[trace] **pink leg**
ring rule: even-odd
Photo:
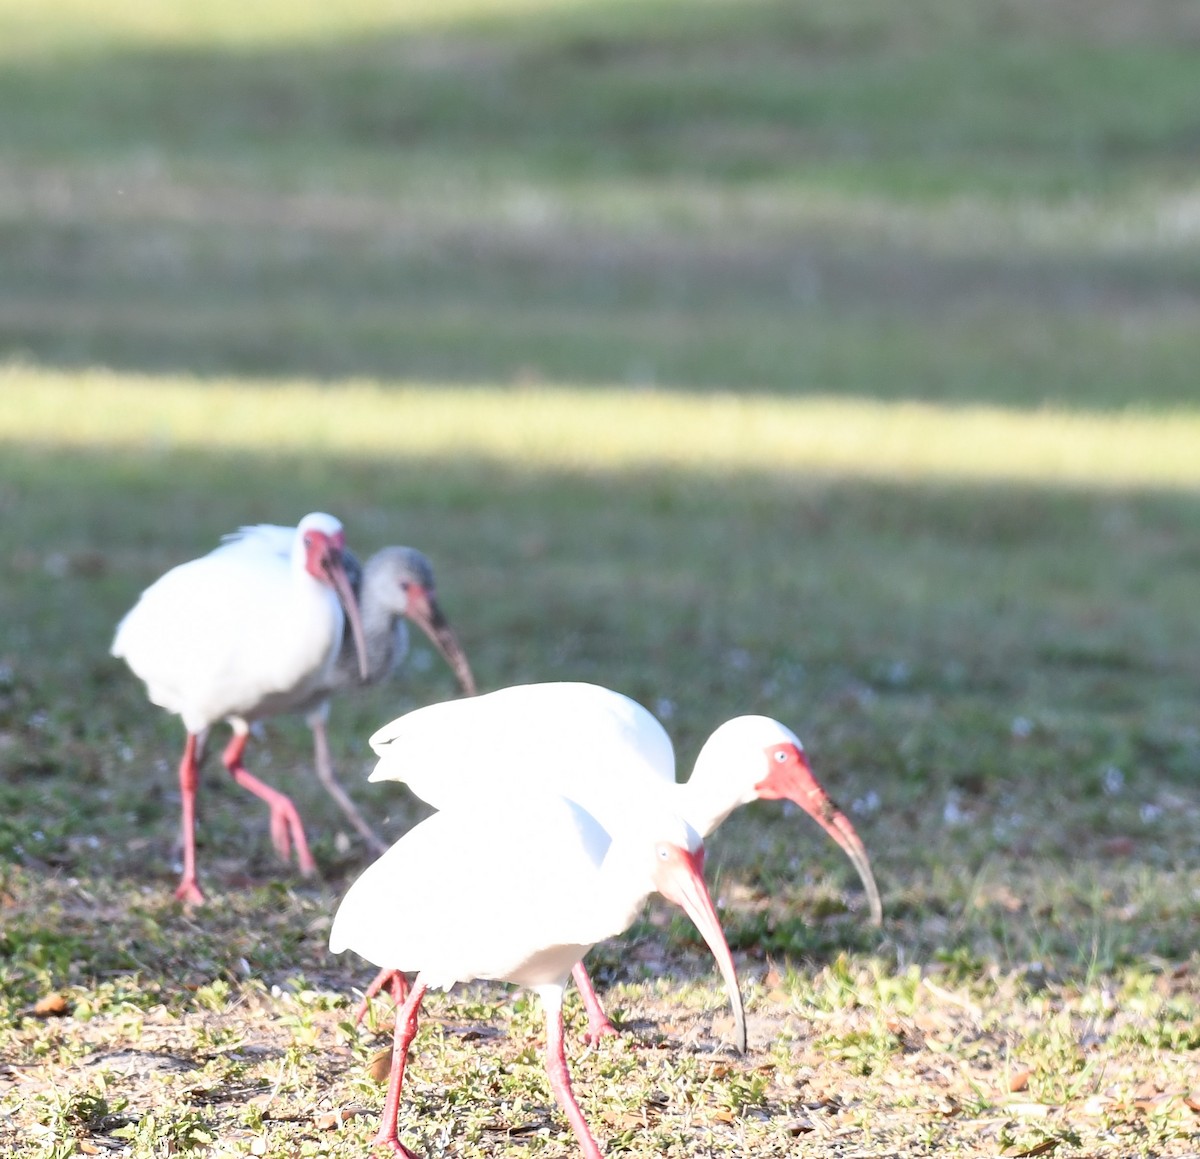
[[[602,1154],[574,1096],[565,1057],[562,1012],[562,987],[538,987],[546,1013],[547,1038],[546,1065],[552,1090],[559,1105],[567,1116],[585,1159],[602,1159]]]
[[[197,734],[188,733],[179,771],[182,805],[183,875],[174,895],[176,899],[190,905],[202,904],[205,899],[198,885],[195,863],[195,799],[198,781]]]
[[[585,1040],[589,1045],[597,1046],[604,1036],[616,1036],[618,1032],[604,1012],[582,960],[573,967],[572,975],[583,1000],[588,1018],[588,1028],[584,1036]]]
[[[356,1012],[355,1025],[360,1025],[369,1008],[371,999],[381,991],[385,985],[388,985],[392,995],[395,1007],[401,1006],[408,995],[408,985],[406,977],[401,971],[395,971],[385,968],[380,971],[364,993],[364,997]]]
[[[222,757],[223,762],[237,783],[267,803],[270,810],[270,831],[276,850],[285,861],[289,859],[292,843],[295,847],[297,864],[301,872],[306,875],[316,872],[316,864],[310,853],[299,814],[288,797],[267,785],[249,773],[242,764],[242,756],[249,734],[235,732]]]
[[[400,1096],[409,1048],[416,1032],[419,1007],[426,987],[418,976],[407,998],[397,1014],[389,1083],[379,1131],[371,1146],[387,1146],[406,1159],[420,1159],[415,1154],[401,1144],[398,1137],[398,1113]]]

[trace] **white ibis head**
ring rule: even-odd
[[[331,587],[339,598],[354,638],[361,676],[365,680],[368,674],[366,647],[358,604],[346,572],[343,556],[345,549],[345,537],[342,525],[335,517],[322,513],[311,513],[304,517],[298,525],[293,558],[316,580]]]
[[[398,546],[383,549],[372,556],[367,565],[372,584],[389,610],[410,620],[421,628],[452,669],[464,693],[470,697],[476,694],[476,685],[468,662],[456,635],[437,602],[433,569],[427,557],[416,549]]]
[[[649,875],[649,882],[642,895],[655,890],[684,910],[702,936],[716,960],[726,986],[735,1021],[737,1049],[744,1054],[747,1040],[744,1009],[732,957],[723,933],[716,910],[703,877],[704,851],[701,836],[681,818],[654,810],[631,818],[629,824],[614,841],[614,846],[627,848],[632,844],[642,851],[642,855],[632,862]]]
[[[882,907],[879,893],[865,848],[849,819],[839,810],[812,771],[800,741],[793,732],[776,720],[763,716],[749,715],[734,718],[717,728],[704,747],[691,780],[699,786],[709,779],[738,780],[743,794],[736,804],[745,804],[755,800],[790,800],[809,814],[843,850],[856,868],[867,895],[874,924],[882,923]]]

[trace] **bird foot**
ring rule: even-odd
[[[422,1157],[413,1152],[402,1144],[394,1131],[388,1132],[382,1129],[371,1144],[372,1148],[387,1146],[394,1153],[406,1159],[422,1159]]]
[[[393,1009],[398,1009],[408,996],[409,988],[407,979],[403,972],[385,969],[381,970],[364,993],[363,999],[356,1011],[355,1026],[361,1025],[370,1008],[371,1000],[387,985],[393,998]]]
[[[270,831],[273,845],[279,855],[285,862],[289,861],[294,847],[298,870],[306,877],[316,873],[316,864],[308,847],[305,834],[298,813],[290,801],[284,798],[282,802],[271,804]]]
[[[589,1016],[588,1027],[583,1036],[586,1044],[597,1048],[605,1037],[619,1037],[619,1032],[606,1016],[601,1014],[596,1018]]]
[[[240,748],[235,750],[232,745],[245,738],[236,737],[225,755],[226,764],[236,783],[257,796],[267,804],[270,811],[270,833],[274,847],[285,862],[289,860],[294,845],[298,869],[306,876],[316,872],[316,864],[309,850],[302,823],[294,804],[286,795],[270,787],[249,773],[240,763]]]
[[[194,878],[184,878],[174,892],[174,898],[186,905],[191,906],[204,904],[205,898]]]

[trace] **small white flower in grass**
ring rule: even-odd
[[[1118,795],[1123,791],[1125,784],[1125,778],[1123,772],[1113,764],[1106,767],[1103,773],[1103,789],[1106,794],[1112,796]]]
[[[851,804],[851,813],[862,816],[868,816],[878,811],[881,805],[880,795],[874,790],[870,790],[863,796],[855,799]]]
[[[959,798],[957,792],[951,792],[948,796],[943,809],[943,821],[946,826],[951,827],[961,826],[969,822],[971,818],[970,813],[962,808],[959,803]]]
[[[1152,803],[1145,803],[1140,806],[1139,814],[1143,823],[1148,824],[1152,824],[1160,820],[1163,812],[1161,807]]]
[[[131,746],[125,744],[120,747],[119,754],[123,762],[130,763],[134,760],[134,752]]]
[[[731,669],[741,672],[747,670],[750,666],[752,658],[750,654],[747,650],[740,648],[731,648],[726,655],[726,662]]]
[[[668,698],[662,697],[655,700],[655,714],[662,720],[666,721],[672,719],[675,714],[676,707],[673,701]]]
[[[1026,739],[1032,734],[1034,726],[1033,722],[1028,718],[1024,716],[1018,716],[1012,720],[1010,728],[1011,735],[1015,739]]]

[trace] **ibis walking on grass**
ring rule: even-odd
[[[627,929],[648,895],[656,890],[685,909],[714,953],[727,985],[743,1045],[745,1036],[744,1016],[733,963],[702,875],[701,837],[680,818],[649,803],[631,809],[622,829],[611,832],[580,803],[536,789],[516,795],[455,803],[414,827],[355,881],[338,907],[329,936],[333,952],[351,949],[388,972],[417,974],[397,1013],[389,1086],[376,1143],[410,1159],[416,1156],[400,1142],[397,1117],[408,1050],[416,1032],[419,1007],[425,991],[477,979],[512,982],[538,991],[546,1018],[546,1064],[554,1096],[567,1117],[586,1159],[598,1159],[601,1153],[573,1093],[564,1052],[562,1009],[563,990],[573,967],[595,943]]]
[[[237,783],[268,803],[271,835],[276,849],[286,861],[294,849],[299,870],[310,874],[315,868],[298,812],[288,797],[247,772],[242,760],[252,720],[288,711],[320,689],[341,648],[345,623],[348,619],[362,679],[367,675],[366,649],[356,600],[345,571],[343,525],[329,514],[311,513],[291,533],[287,554],[277,552],[277,529],[242,528],[207,555],[175,567],[149,587],[119,624],[112,648],[146,684],[150,701],[180,716],[188,734],[179,772],[182,801],[183,874],[175,896],[186,903],[202,903],[195,858],[195,802],[200,757],[209,728],[226,719],[234,732],[221,760]]]
[[[380,758],[370,780],[403,780],[417,796],[438,808],[487,793],[506,792],[516,795],[536,789],[562,793],[581,803],[615,834],[643,794],[652,790],[666,794],[670,808],[706,837],[737,807],[757,799],[794,801],[843,848],[861,877],[874,923],[881,922],[881,902],[867,854],[852,824],[833,803],[812,772],[798,737],[778,721],[762,716],[738,716],[719,727],[702,747],[689,781],[676,784],[673,746],[663,726],[648,710],[620,693],[588,683],[556,682],[507,687],[475,698],[429,705],[406,714],[377,731],[369,742]],[[589,1014],[589,1041],[613,1032],[581,962],[574,973]],[[367,990],[367,1001],[390,979],[383,971]]]
[[[334,774],[326,730],[330,699],[334,694],[383,681],[404,661],[408,651],[408,620],[420,627],[449,665],[465,695],[475,695],[475,681],[464,650],[438,602],[432,565],[424,554],[410,547],[391,546],[374,553],[363,566],[349,549],[342,553],[347,575],[359,603],[366,657],[366,676],[361,675],[354,641],[346,636],[335,661],[307,694],[299,698],[292,711],[303,713],[314,737],[314,764],[322,785],[375,854],[384,852],[387,846],[359,811]],[[286,556],[295,529],[279,527],[266,530],[277,539],[277,551]]]

